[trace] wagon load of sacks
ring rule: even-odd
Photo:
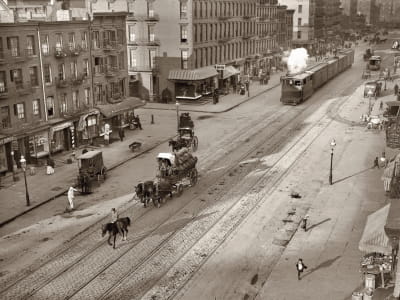
[[[175,162],[177,170],[181,171],[183,170],[187,170],[195,167],[195,166],[197,162],[197,157],[193,156],[189,151],[187,148],[181,148],[179,151],[175,152]]]

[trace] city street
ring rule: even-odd
[[[361,57],[367,45],[357,48],[353,67],[329,82],[300,106],[283,106],[280,102],[280,87],[276,87],[226,112],[190,112],[195,124],[195,132],[199,139],[198,160],[199,181],[196,186],[186,188],[182,196],[169,199],[158,209],[151,206],[146,208],[134,197],[133,189],[138,182],[154,178],[157,168],[156,157],[159,152],[169,152],[168,144],[164,143],[112,170],[107,179],[91,196],[76,196],[76,211],[65,214],[66,197],[61,197],[42,206],[2,228],[1,251],[1,299],[165,299],[169,297],[179,299],[346,299],[360,283],[358,243],[367,215],[386,204],[381,180],[382,170],[371,169],[373,158],[385,150],[383,132],[367,130],[359,121],[369,102],[362,98],[363,88],[361,74],[365,64]],[[107,222],[112,207],[116,207],[122,216],[129,216],[132,221],[126,243],[117,238],[117,249],[113,250],[101,236],[101,224]],[[176,134],[176,110],[142,109],[136,110],[147,121],[152,113],[165,130],[165,139]],[[331,139],[335,139],[333,185],[328,184],[330,147]],[[303,280],[297,281],[295,263],[301,256],[308,267]],[[309,230],[305,232],[298,228],[300,220],[306,214],[310,215]],[[300,193],[300,198],[290,198],[292,192]]]

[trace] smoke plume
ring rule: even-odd
[[[309,56],[306,49],[304,48],[297,48],[292,50],[291,50],[290,54],[287,60],[288,73],[291,74],[297,73],[303,71],[307,66],[307,60]]]

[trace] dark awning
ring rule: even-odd
[[[213,66],[209,66],[207,67],[190,70],[170,70],[168,77],[168,81],[169,80],[194,81],[203,80],[208,78],[213,77],[218,75],[218,73],[214,67]]]
[[[130,98],[125,99],[121,102],[113,104],[97,105],[96,108],[98,108],[101,113],[102,114],[107,118],[111,118],[120,114],[126,111],[131,110],[144,105],[143,101],[141,99],[133,97],[128,97]]]
[[[376,252],[384,254],[391,254],[392,248],[388,237],[385,232],[385,226],[387,218],[389,211],[390,203],[377,211],[369,215],[359,244],[359,250],[368,253],[372,252]]]
[[[389,212],[386,223],[385,227],[385,231],[389,238],[395,238],[399,239],[400,237],[400,199],[392,199],[391,202]]]

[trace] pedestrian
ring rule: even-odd
[[[119,217],[119,215],[116,210],[117,209],[113,208],[111,210],[111,223],[116,224],[118,231],[122,236],[122,232],[120,222],[118,221]]]
[[[122,143],[124,136],[124,129],[121,127],[119,127],[119,136]]]
[[[74,198],[74,192],[78,190],[73,187],[70,187],[68,191],[68,195],[67,195],[69,203],[70,209],[71,210],[75,209],[74,208],[74,202],[73,204]]]
[[[309,217],[309,215],[305,215],[302,219],[302,223],[301,227],[306,233],[307,229],[307,221]]]
[[[250,83],[251,82],[247,81],[244,83],[246,84],[246,88],[248,95],[249,98],[250,96],[249,85]]]
[[[394,86],[394,95],[396,96],[398,94],[399,88],[398,84],[396,83]]]
[[[298,276],[298,280],[301,280],[301,274],[306,268],[307,270],[307,267],[303,262],[301,258],[300,257],[297,263],[296,262],[296,267]]]
[[[377,167],[379,169],[380,168],[379,165],[379,160],[377,156],[374,160],[374,164],[373,168]]]
[[[139,115],[136,115],[135,119],[137,123],[137,125],[140,130],[142,130],[142,126],[140,120]]]
[[[381,99],[379,109],[382,110],[383,110],[383,102]]]

